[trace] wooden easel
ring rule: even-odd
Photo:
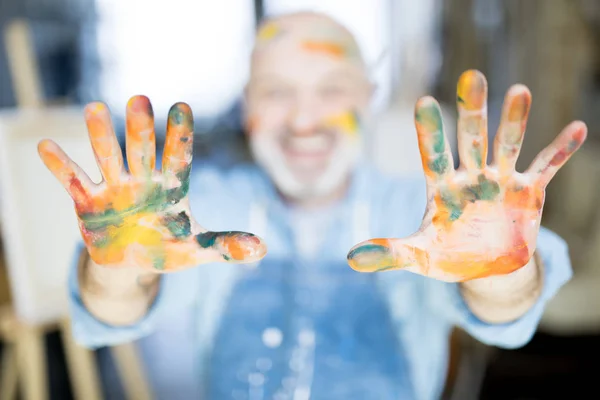
[[[79,400],[99,400],[103,398],[94,353],[78,345],[73,339],[70,322],[67,316],[61,320],[41,325],[32,325],[19,320],[10,304],[0,307],[0,338],[5,344],[0,367],[0,400],[15,400],[19,383],[22,391],[22,398],[26,400],[45,400],[49,398],[44,344],[44,337],[48,332],[60,330],[65,351],[68,369],[74,397]],[[5,30],[4,37],[16,100],[19,108],[40,108],[45,106],[28,24],[23,21],[14,21]],[[128,343],[110,348],[128,399],[141,400],[152,399],[151,390],[145,378],[134,344]]]

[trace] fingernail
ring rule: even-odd
[[[526,93],[522,93],[517,95],[512,98],[510,106],[509,105],[508,120],[511,122],[519,122],[523,120],[527,115],[529,110],[530,104],[530,97]]]
[[[142,95],[137,95],[139,96],[134,96],[129,100],[128,104],[128,108],[132,111],[136,113],[147,113],[152,117],[153,113],[150,101],[147,97]]]
[[[425,97],[418,102],[417,104],[415,117],[417,121],[426,132],[427,133],[438,132],[442,132],[442,115],[437,103],[433,98]]]
[[[371,272],[380,271],[392,268],[395,266],[395,258],[392,249],[388,246],[380,243],[383,242],[387,243],[387,240],[380,241],[371,241],[367,244],[361,245],[350,251],[348,255],[348,261],[350,266],[355,270],[361,272]]]
[[[486,101],[487,92],[486,88],[487,84],[485,77],[482,73],[476,70],[470,70],[463,73],[459,79],[457,87],[457,100],[466,110],[474,110],[481,109],[484,105]]]
[[[191,130],[193,127],[193,120],[192,113],[190,108],[187,104],[183,103],[177,103],[172,106],[169,112],[169,122],[174,125],[184,125]]]
[[[92,102],[87,105],[84,109],[84,111],[85,115],[89,117],[90,116],[97,115],[103,113],[107,111],[107,108],[105,104],[101,102]]]

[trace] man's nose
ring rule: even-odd
[[[292,113],[290,122],[293,129],[296,134],[302,134],[306,135],[311,134],[317,127],[320,121],[319,118],[319,112],[316,103],[307,98],[298,101]]]

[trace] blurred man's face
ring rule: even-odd
[[[359,121],[367,109],[371,91],[358,50],[351,36],[342,28],[326,19],[286,17],[265,25],[259,33],[257,45],[252,62],[252,71],[246,94],[246,116],[250,145],[255,159],[270,175],[278,188],[284,195],[297,200],[307,200],[321,196],[326,196],[344,186],[360,154],[361,135]]]

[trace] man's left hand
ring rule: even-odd
[[[510,88],[505,99],[501,121],[494,145],[493,162],[487,166],[488,135],[487,130],[487,81],[479,71],[469,70],[460,77],[457,88],[458,118],[458,148],[461,166],[456,170],[443,129],[441,110],[434,98],[424,97],[416,103],[415,118],[420,152],[427,185],[427,206],[421,227],[416,233],[406,238],[371,239],[355,246],[348,254],[348,262],[353,269],[362,272],[402,269],[448,282],[463,282],[478,278],[510,274],[527,265],[535,252],[547,185],[556,173],[583,143],[587,134],[586,125],[579,121],[571,122],[534,160],[524,173],[516,172],[515,167],[522,143],[532,96],[524,85],[515,85]]]

